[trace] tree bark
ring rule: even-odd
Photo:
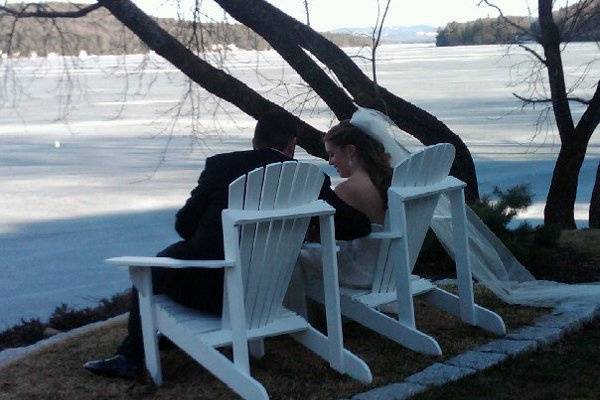
[[[589,217],[589,228],[600,229],[600,162],[599,160],[597,170],[596,177],[590,202]]]
[[[552,179],[544,211],[544,224],[558,225],[565,229],[576,229],[574,214],[574,208],[577,190],[579,173],[585,157],[587,144],[570,138],[567,142],[563,142],[553,171]]]
[[[455,146],[457,154],[452,173],[468,184],[467,199],[472,200],[478,198],[478,188],[476,174],[472,157],[463,141],[444,124],[434,116],[384,89],[376,86],[350,58],[345,52],[308,26],[294,19],[263,0],[215,0],[234,18],[258,33],[274,47],[298,73],[328,104],[339,119],[349,118],[354,110],[346,101],[328,101],[336,91],[330,85],[312,84],[314,80],[324,82],[323,76],[314,77],[323,71],[312,59],[301,59],[302,64],[294,57],[288,56],[287,52],[281,50],[290,47],[299,46],[307,50],[332,71],[357,104],[377,109],[385,113],[401,128],[427,145],[443,142],[449,142]]]

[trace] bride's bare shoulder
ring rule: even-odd
[[[353,176],[336,186],[335,191],[337,195],[345,201],[354,206],[369,203],[372,199],[373,195],[377,194],[376,189],[370,179],[359,176]]]

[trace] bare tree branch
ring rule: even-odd
[[[516,93],[512,93],[514,97],[515,97],[521,101],[526,104],[549,103],[551,103],[553,99],[549,98],[530,98],[522,96]],[[589,105],[591,102],[591,100],[587,100],[579,97],[567,97],[567,100],[570,101],[580,103],[585,105]]]
[[[519,47],[533,55],[536,58],[543,64],[546,65],[546,60],[537,52],[528,46],[527,46],[523,44],[518,44],[518,48]]]
[[[12,8],[0,5],[0,11],[18,18],[77,18],[82,17],[103,6],[99,2],[73,11],[54,11],[45,4],[27,3],[19,10]],[[26,11],[30,7],[36,8],[36,11]]]
[[[304,0],[304,4],[306,17],[306,25],[310,26],[310,18],[309,7],[308,0]]]
[[[378,11],[377,18],[373,33],[371,53],[371,62],[373,81],[374,88],[378,98],[382,103],[386,114],[390,114],[386,103],[383,99],[381,95],[377,81],[377,71],[376,52],[380,42],[381,38],[382,32],[391,1],[392,0],[387,0],[386,6],[383,15],[379,18],[380,5],[379,0],[377,4]]]

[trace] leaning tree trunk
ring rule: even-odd
[[[278,110],[286,112],[282,107],[266,99],[242,82],[223,71],[214,67],[197,56],[157,24],[155,20],[147,15],[129,0],[98,0],[98,2],[110,12],[152,50],[164,58],[176,67],[189,78],[211,93],[235,105],[245,113],[257,119],[270,110]],[[316,157],[325,158],[326,154],[323,143],[323,133],[296,117],[295,117],[300,127],[298,142],[308,153]]]
[[[334,112],[338,118],[349,118],[354,109],[349,106],[342,88],[335,88],[317,63],[313,61],[304,51],[308,51],[333,72],[341,84],[352,97],[353,101],[362,106],[374,108],[384,112],[401,128],[422,142],[427,145],[443,142],[449,142],[455,146],[457,154],[452,173],[467,183],[467,200],[478,199],[478,188],[476,174],[472,157],[463,141],[450,129],[433,115],[376,85],[351,59],[344,51],[308,26],[284,13],[264,0],[216,0],[224,10],[267,40],[328,105]],[[323,81],[329,81],[329,85],[323,85]]]
[[[594,185],[590,203],[589,216],[589,227],[598,229],[600,226],[600,161],[599,161]]]

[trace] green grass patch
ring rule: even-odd
[[[600,360],[600,321],[596,320],[579,331],[564,338],[557,343],[544,347],[538,351],[513,358],[486,371],[465,378],[456,382],[432,389],[413,398],[413,400],[425,400],[442,399],[446,400],[481,399],[489,400],[512,399],[528,400],[577,399],[597,400],[600,395],[600,381],[598,373],[598,360]]]

